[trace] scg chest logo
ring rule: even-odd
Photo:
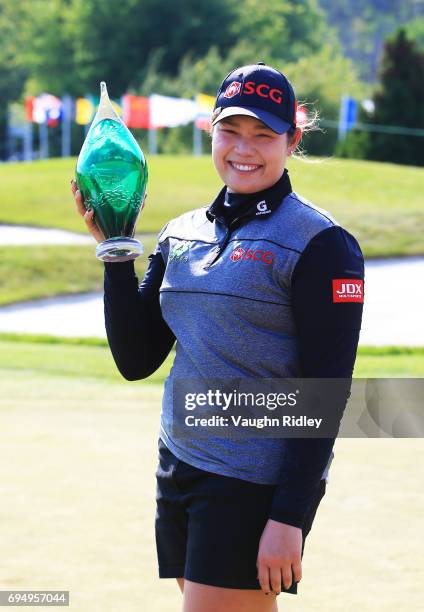
[[[230,256],[230,260],[234,262],[241,261],[260,262],[264,264],[269,265],[273,263],[274,259],[274,253],[270,251],[265,251],[261,249],[246,249],[246,250],[241,247],[237,247],[237,248],[233,250]]]

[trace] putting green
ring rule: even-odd
[[[69,589],[71,607],[79,612],[134,611],[176,612],[181,609],[181,597],[175,580],[159,580],[157,576],[154,531],[156,454],[160,412],[161,385],[136,384],[91,378],[75,378],[34,371],[0,370],[2,453],[0,468],[2,495],[0,514],[2,549],[1,589]],[[298,596],[280,595],[280,609],[286,610],[374,612],[378,610],[421,610],[424,570],[420,533],[424,508],[421,486],[424,468],[419,460],[423,447],[422,440],[340,440],[336,442],[335,457],[327,490],[305,549],[303,576]]]

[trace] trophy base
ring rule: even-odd
[[[96,248],[96,255],[98,259],[108,262],[121,262],[133,260],[143,253],[143,246],[139,241],[133,238],[125,237],[117,237],[108,239],[98,244]]]

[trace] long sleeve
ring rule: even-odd
[[[294,314],[299,341],[301,372],[302,378],[338,378],[351,379],[354,366],[362,319],[364,267],[363,257],[356,239],[338,225],[323,231],[312,239],[299,259],[292,277],[292,291]],[[286,442],[286,450],[280,479],[274,497],[270,515],[271,519],[298,527],[302,527],[307,511],[329,459],[335,442],[335,438],[288,438]],[[346,398],[333,408],[341,419],[348,395],[348,388]],[[342,293],[345,288],[353,292]]]
[[[134,270],[134,262],[105,263],[104,280],[104,308],[106,332],[110,348],[116,364],[122,376],[128,380],[136,380],[148,377],[159,368],[169,353],[175,341],[175,337],[162,316],[159,300],[159,289],[164,275],[165,265],[159,247],[149,257],[149,264],[143,280],[140,286]]]

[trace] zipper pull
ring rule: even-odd
[[[208,262],[204,267],[204,270],[212,266],[216,261],[219,257],[222,252],[225,248],[228,243],[229,238],[231,234],[231,232],[229,228],[227,228],[226,233],[222,242],[216,247],[212,250],[212,255]]]

